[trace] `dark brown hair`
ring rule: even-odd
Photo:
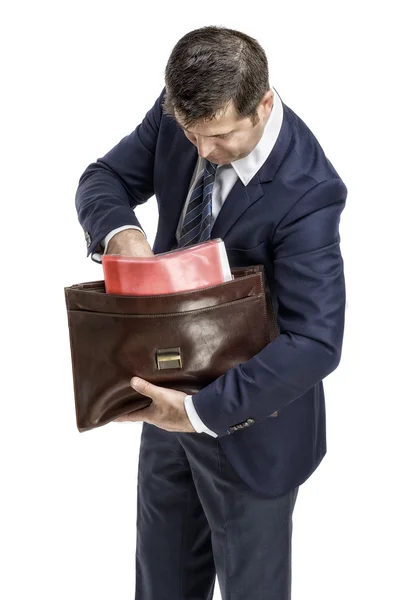
[[[222,114],[228,102],[232,101],[240,118],[250,117],[254,126],[258,121],[256,108],[264,95],[270,88],[267,57],[263,49],[256,40],[241,32],[223,27],[207,26],[187,33],[177,42],[172,51],[165,70],[166,93],[163,104],[163,112],[175,118],[175,109],[183,124],[187,126],[214,118],[218,114]]]

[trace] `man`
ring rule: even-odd
[[[152,255],[218,237],[224,238],[231,267],[264,264],[280,331],[276,339],[248,361],[233,368],[193,396],[153,385],[134,376],[130,385],[154,401],[146,408],[118,420],[143,421],[138,474],[136,570],[136,600],[204,600],[212,598],[216,573],[223,599],[248,600],[288,600],[291,596],[291,557],[292,515],[299,487],[313,472],[326,454],[325,407],[322,381],[340,362],[344,325],[345,287],[338,226],[348,190],[305,123],[284,103],[269,82],[267,57],[257,41],[238,31],[209,26],[187,33],[174,47],[165,70],[165,87],[141,124],[98,161],[88,166],[80,180],[76,198],[77,215],[85,233],[89,255],[100,263],[102,252],[139,256]],[[159,225],[152,250],[133,210],[155,194],[159,209]]]

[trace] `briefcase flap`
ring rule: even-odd
[[[108,313],[149,314],[171,313],[201,309],[233,301],[253,295],[263,294],[265,289],[262,270],[232,269],[232,273],[235,278],[229,281],[196,290],[167,294],[144,296],[106,294],[104,280],[77,284],[64,288],[67,308],[69,310],[84,310]]]

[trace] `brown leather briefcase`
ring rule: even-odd
[[[64,288],[68,318],[77,427],[80,433],[103,425],[122,415],[148,406],[152,401],[130,387],[130,379],[136,375],[156,385],[194,394],[234,366],[250,359],[278,335],[278,329],[262,264],[243,268],[231,268],[233,280],[205,288],[177,293],[149,296],[134,296],[106,294],[104,280],[76,284]]]

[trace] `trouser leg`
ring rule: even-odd
[[[136,591],[135,600],[212,600],[215,581],[215,568],[212,549],[210,528],[193,481],[191,468],[184,451],[177,439],[176,433],[163,430],[147,423],[143,423],[139,457],[137,493]]]
[[[211,530],[213,554],[222,600],[291,600],[291,563],[292,515],[298,492],[298,486],[283,496],[272,498],[261,496],[250,488],[235,472],[223,451],[217,439],[205,434],[179,433],[179,439],[184,449],[193,473],[194,484]]]

